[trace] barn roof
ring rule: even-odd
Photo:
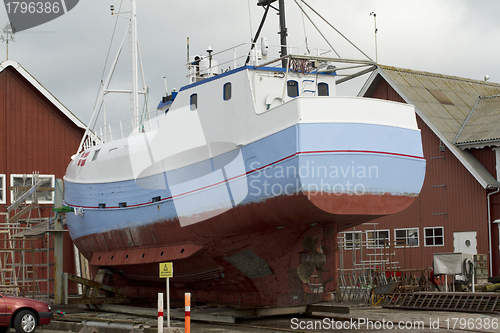
[[[500,146],[500,84],[432,73],[379,65],[378,69],[374,71],[360,93],[361,96],[370,96],[381,80],[387,81],[391,86],[407,103],[415,105],[418,116],[423,120],[448,148],[462,163],[484,188],[499,188],[500,184],[466,148],[481,148],[487,146]]]
[[[0,63],[0,72],[1,72],[10,66],[14,69],[26,79],[33,86],[55,106],[68,118],[76,125],[81,128],[86,129],[86,125],[79,119],[70,111],[54,96],[39,82],[27,71],[17,62],[12,60],[7,60]]]

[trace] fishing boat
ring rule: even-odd
[[[265,14],[252,43],[238,45],[245,50],[238,55],[237,48],[228,49],[228,59],[208,48],[206,55],[188,56],[188,84],[164,97],[154,112],[139,112],[139,96],[146,93],[146,86],[139,90],[138,49],[133,48],[132,118],[98,129],[88,128],[77,152],[68,166],[65,178],[65,202],[75,210],[65,216],[73,242],[92,264],[112,272],[110,283],[117,286],[129,297],[156,298],[157,292],[164,290],[165,281],[159,278],[159,263],[172,262],[171,297],[181,299],[185,292],[191,292],[195,301],[246,306],[295,306],[330,299],[337,283],[336,241],[338,232],[385,215],[396,213],[408,207],[420,193],[425,173],[425,161],[414,106],[369,98],[336,96],[336,85],[375,69],[377,64],[370,60],[352,60],[318,54],[294,54],[286,41],[284,1],[259,0]],[[280,12],[281,40],[275,47],[258,34],[270,9]],[[132,0],[130,23],[133,44],[137,46],[135,4]],[[104,82],[100,97],[109,93],[109,77]],[[93,124],[102,104],[98,104],[89,124]]]

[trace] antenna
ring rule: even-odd
[[[378,59],[377,42],[377,33],[378,31],[376,21],[376,13],[372,11],[369,15],[374,17],[374,25],[375,43],[375,47],[376,59],[376,63],[378,63]]]
[[[3,27],[3,33],[7,34],[6,35],[6,37],[2,36],[0,36],[0,40],[5,41],[6,43],[6,60],[10,59],[9,58],[8,55],[9,45],[9,41],[15,41],[14,38],[14,32],[10,23]]]

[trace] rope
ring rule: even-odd
[[[108,61],[116,30],[119,16],[117,14],[116,18],[115,23],[108,50],[105,62],[101,76],[100,85],[101,86],[102,85]],[[99,88],[96,95],[96,99],[94,103],[94,110],[96,106],[98,101],[99,91],[100,91],[101,87],[99,87]],[[121,9],[123,4],[123,0],[121,0],[118,12],[121,12]],[[97,122],[98,117],[97,116],[93,126],[92,128],[94,128]],[[102,89],[104,89],[104,87],[102,87]],[[99,114],[98,114],[99,116],[100,112],[99,110]]]
[[[305,24],[304,13],[302,6],[302,0],[300,0],[300,7],[302,14],[302,18],[304,34],[306,50],[307,50],[307,54],[310,54],[310,52],[308,44],[308,40],[306,30]]]
[[[297,0],[294,0],[297,5],[301,9],[302,13],[306,16],[311,23],[321,36],[335,53],[337,56],[338,57],[340,58],[340,56],[329,42],[309,16],[301,7],[298,3]],[[307,6],[309,6],[308,4],[304,2]],[[320,14],[315,13],[318,15]]]
[[[342,37],[354,47],[367,58],[372,61],[372,59],[367,55],[353,43],[346,37],[337,29],[331,24],[315,10],[309,5],[308,6],[307,2],[303,1],[304,4],[326,23],[333,29]],[[296,1],[298,0],[293,0]]]

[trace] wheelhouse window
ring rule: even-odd
[[[298,86],[298,82],[293,80],[289,80],[287,83],[287,93],[289,97],[297,97],[299,94]]]
[[[442,227],[428,227],[424,229],[425,246],[444,246],[444,228]]]
[[[389,230],[377,230],[373,231],[366,231],[367,242],[368,248],[380,248],[385,247],[387,242],[390,241],[389,232]]]
[[[232,95],[232,85],[229,81],[228,83],[224,84],[223,89],[223,99],[226,101],[230,99],[231,99]]]
[[[38,175],[36,178],[36,182],[41,182],[39,189],[36,192],[38,203],[43,204],[54,204],[54,197],[55,175]],[[33,179],[33,175],[11,174],[11,184],[12,188],[11,193],[11,201],[12,203],[29,190],[35,184],[35,180]],[[32,198],[31,196],[26,200],[27,204],[32,202]]]
[[[192,94],[190,97],[190,110],[193,111],[197,109],[198,103],[198,95],[196,94]]]
[[[92,158],[92,161],[95,161],[97,158],[101,149],[98,149],[94,151],[94,154]]]
[[[329,96],[329,87],[327,83],[318,83],[318,96]]]
[[[6,175],[4,174],[0,174],[0,204],[5,204],[6,202]]]
[[[344,248],[347,249],[360,249],[361,247],[362,233],[361,231],[356,231],[352,232],[347,232],[343,233],[344,237]]]
[[[396,229],[394,230],[396,246],[398,247],[411,246],[418,247],[419,245],[419,232],[418,228],[406,228],[402,229]]]

